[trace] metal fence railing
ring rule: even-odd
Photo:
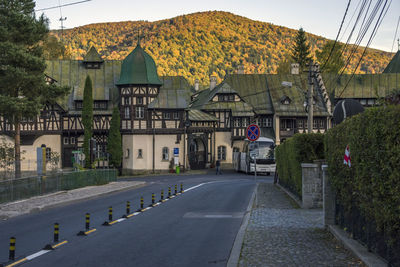
[[[92,185],[99,185],[106,184],[112,181],[116,181],[117,175],[117,170],[113,169],[97,169],[95,170],[90,170],[71,172],[62,172],[51,174],[44,176],[34,176],[0,181],[0,203],[3,203],[45,194],[65,190],[69,190]]]
[[[383,258],[388,261],[388,266],[400,266],[400,242],[398,236],[388,236],[384,230],[378,232],[376,224],[372,219],[369,219],[362,215],[358,208],[354,204],[348,211],[341,205],[337,203],[336,206],[336,224],[340,225],[341,227],[351,234],[352,238],[358,241],[367,247],[368,251],[371,251],[379,255]]]

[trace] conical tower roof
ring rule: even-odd
[[[118,80],[117,85],[125,85],[129,84],[136,85],[163,85],[158,76],[156,65],[152,57],[147,53],[143,50],[139,42],[136,47],[123,61],[121,68],[121,72],[119,82]]]
[[[386,67],[383,72],[384,73],[400,73],[400,50],[398,50],[394,57],[392,59]]]

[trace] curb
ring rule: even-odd
[[[285,192],[288,196],[294,200],[299,207],[300,208],[302,208],[302,203],[300,199],[292,193],[282,186],[280,184],[276,183],[275,185],[280,189]]]
[[[230,254],[226,267],[237,267],[238,265],[245,233],[246,230],[248,225],[251,213],[252,208],[256,197],[256,193],[258,189],[259,184],[257,183],[253,192],[248,206],[246,210],[244,218],[243,218],[241,226],[237,234],[232,248]]]
[[[374,253],[368,252],[367,248],[361,245],[360,243],[353,239],[349,238],[346,232],[335,225],[327,225],[328,230],[333,234],[335,238],[341,242],[346,249],[350,251],[355,255],[365,264],[370,267],[384,267],[388,266],[386,262]]]
[[[81,198],[76,198],[52,204],[45,205],[36,207],[24,212],[21,212],[15,215],[7,216],[9,215],[1,215],[3,220],[7,220],[18,216],[33,213],[39,212],[45,210],[56,207],[64,206],[65,205],[77,203],[81,201],[89,200],[94,199],[98,197],[129,190],[146,186],[147,182],[137,182],[140,184],[137,184],[130,186],[106,192],[100,193],[93,195],[85,196]],[[62,193],[66,193],[68,191],[62,191]],[[23,201],[29,201],[29,199],[27,199]],[[50,194],[51,196],[56,194]]]

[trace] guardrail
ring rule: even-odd
[[[92,185],[99,185],[106,184],[112,181],[115,181],[117,177],[117,170],[113,169],[98,169],[96,170],[91,170],[72,172],[63,172],[52,174],[45,176],[34,176],[0,181],[0,203],[3,203],[45,194],[65,190],[70,190]]]

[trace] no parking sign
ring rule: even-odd
[[[261,131],[260,130],[259,126],[255,124],[252,124],[247,127],[246,134],[249,141],[256,141],[260,136]]]

